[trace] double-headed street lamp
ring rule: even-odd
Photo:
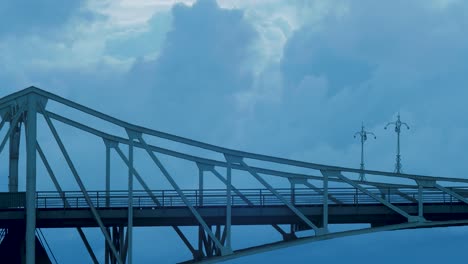
[[[401,162],[400,147],[400,140],[401,126],[405,126],[408,130],[409,128],[409,126],[405,123],[400,121],[400,115],[398,112],[397,120],[396,122],[392,122],[388,123],[385,127],[386,130],[389,125],[395,125],[395,131],[397,134],[397,152],[396,159],[395,172],[397,173],[401,173],[402,166]]]
[[[361,142],[361,160],[360,169],[363,170],[365,169],[364,162],[364,144],[368,137],[368,135],[372,135],[376,140],[376,137],[374,133],[366,131],[364,125],[365,124],[362,124],[361,131],[355,133],[354,138],[356,138],[356,136],[360,136]],[[359,178],[360,181],[365,181],[365,176],[363,172],[361,171]]]

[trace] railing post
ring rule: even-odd
[[[355,188],[354,201],[355,205],[358,205],[358,190],[359,189]]]
[[[259,192],[260,198],[259,196],[260,200],[260,205],[263,206],[264,204],[262,192],[262,189],[260,189]]]
[[[295,205],[296,201],[295,196],[295,187],[296,185],[294,179],[290,179],[290,183],[291,191],[290,189],[291,203],[293,205]]]

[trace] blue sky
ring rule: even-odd
[[[367,128],[377,134],[378,139],[367,144],[367,168],[392,171],[394,167],[395,134],[382,128],[399,113],[412,128],[402,133],[403,171],[412,173],[442,176],[466,177],[468,134],[467,99],[468,23],[468,2],[460,0],[364,1],[338,0],[217,0],[183,1],[167,0],[65,1],[22,1],[5,1],[0,4],[0,96],[34,85],[125,120],[160,130],[226,147],[320,163],[354,167],[359,165],[359,142],[352,137],[364,120]],[[403,231],[321,242],[240,259],[230,263],[256,263],[267,259],[274,264],[289,260],[305,264],[318,257],[324,263],[373,263],[384,256],[384,263],[407,262],[422,257],[429,263],[439,263],[442,259],[455,261],[465,258],[461,244],[468,231],[465,227],[430,230]],[[57,248],[59,257],[71,263],[69,248],[76,247],[84,253],[84,247],[75,242],[76,235],[59,236],[51,231],[51,245]],[[179,261],[175,252],[182,251],[185,257],[191,257],[180,241],[175,238],[169,242],[175,248],[161,253],[161,263]],[[134,256],[143,263],[152,257],[144,249],[144,240],[135,238],[141,249]],[[84,147],[72,142],[83,164],[93,164]],[[154,229],[154,243],[162,242],[156,237],[175,236],[171,230]],[[91,231],[98,252],[102,247],[100,235]],[[275,235],[268,230],[255,236],[261,241]],[[247,235],[239,235],[238,242],[241,246]],[[185,183],[190,187],[197,179]],[[70,132],[63,137],[77,136]]]

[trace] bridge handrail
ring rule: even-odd
[[[79,191],[69,191],[63,192],[63,197],[59,192],[45,191],[37,192],[37,208],[66,208],[64,198],[70,206],[70,208],[86,208],[88,207],[83,194]],[[196,189],[188,189],[183,191],[186,196],[194,206],[224,206],[226,203],[225,189],[214,189],[204,190],[202,194]],[[379,204],[372,197],[353,188],[343,188],[330,188],[330,192],[344,204],[336,204],[331,201],[329,203],[338,206],[353,206]],[[126,207],[128,203],[127,191],[111,191],[109,196],[106,195],[106,191],[98,190],[100,191],[87,191],[94,205],[98,208],[108,208],[106,207],[119,208]],[[290,201],[299,206],[323,206],[323,196],[310,189],[304,188],[297,188],[293,194],[290,189],[282,188],[277,190]],[[245,198],[249,199],[253,206],[274,206],[283,205],[281,201],[272,193],[267,189],[240,189],[240,191]],[[183,202],[175,190],[153,190],[152,193],[161,203],[161,207],[185,207]],[[452,204],[462,203],[451,196],[439,190],[429,188],[424,190],[424,200],[425,204],[432,203]],[[387,201],[398,204],[414,204],[414,202],[394,192],[392,188],[385,190],[377,188],[371,188],[370,191],[375,194],[383,196]],[[142,208],[145,207],[157,208],[158,207],[147,193],[142,190],[138,190],[133,193],[134,206]],[[240,196],[234,193],[231,198],[231,202],[233,206],[251,206]],[[415,199],[418,197],[418,191],[413,189],[407,190],[398,189],[408,197]],[[468,196],[468,188],[450,187],[465,197]],[[110,197],[110,203],[108,207],[106,204],[106,198]]]
[[[36,197],[36,208],[89,208],[84,195],[81,191],[66,191],[61,193],[53,191],[38,191]],[[234,193],[231,197],[232,206],[282,206],[283,204],[269,189],[252,189],[239,189],[242,196]],[[329,200],[330,204],[336,206],[349,206],[372,205],[380,204],[370,196],[354,188],[344,187],[330,188],[330,193],[341,202],[339,204]],[[195,206],[225,206],[227,199],[225,189],[207,189],[200,193],[198,189],[188,189],[183,191],[188,200]],[[124,208],[128,206],[128,191],[110,191],[108,197],[106,191],[100,190],[86,192],[95,208]],[[308,188],[296,188],[294,192],[287,188],[281,188],[277,191],[289,201],[297,206],[323,206],[324,196]],[[379,195],[389,202],[396,204],[417,204],[418,191],[413,189],[398,189],[399,193],[394,191],[398,188],[370,188],[369,191],[375,195]],[[426,205],[431,203],[438,204],[464,204],[445,192],[434,188],[425,188],[423,194],[423,200]],[[152,190],[151,192],[159,201],[162,207],[187,207],[175,190]],[[24,196],[24,193],[2,193],[2,202],[0,206],[0,210],[24,208],[26,201],[17,195]],[[143,190],[135,190],[133,194],[133,204],[135,208],[159,208],[150,195]],[[468,197],[468,188],[458,187],[448,188],[464,197]]]

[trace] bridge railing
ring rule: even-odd
[[[80,191],[68,191],[61,194],[57,192],[37,192],[36,208],[89,208],[84,196]],[[133,197],[133,207],[159,207],[153,199],[157,199],[162,207],[175,207],[186,206],[176,191],[168,190],[154,190],[151,197],[144,191],[135,191]],[[267,189],[244,189],[239,190],[242,195],[235,194],[231,195],[231,205],[236,206],[275,206],[284,204],[276,196]],[[198,207],[203,206],[226,206],[226,190],[222,189],[205,190],[201,193],[197,190],[184,190],[184,193],[191,204]],[[111,191],[108,197],[105,191],[89,191],[88,194],[94,206],[98,208],[115,207],[128,207],[128,193],[124,191]],[[374,198],[354,188],[330,188],[329,194],[344,205],[361,205],[377,203]],[[294,205],[323,205],[323,196],[310,189],[295,188],[293,196],[290,189],[278,189],[279,193]],[[375,188],[370,190],[373,194],[378,195],[387,201],[397,204],[417,202],[418,191],[414,189]],[[436,189],[425,188],[423,195],[423,203],[455,203],[460,202],[448,194]],[[0,193],[1,198],[0,209],[15,208],[21,208],[25,207],[24,193]],[[464,197],[468,197],[468,188],[448,188],[455,191]],[[337,204],[334,200],[329,200],[329,204]]]
[[[62,194],[55,192],[37,192],[36,208],[87,208],[89,207],[83,194],[78,191],[67,191]],[[168,190],[156,190],[152,192],[153,197],[149,195],[144,191],[135,191],[133,195],[133,206],[138,208],[157,207],[182,207],[186,206],[176,191]],[[279,206],[284,204],[278,199],[276,195],[266,189],[243,189],[239,190],[242,195],[234,194],[231,197],[231,205],[236,206]],[[201,193],[197,190],[184,190],[183,192],[191,204],[198,207],[203,206],[226,206],[226,190],[220,189],[211,189],[205,190]],[[128,196],[126,191],[111,191],[108,197],[105,191],[89,191],[88,194],[94,206],[98,208],[120,208],[128,206]],[[374,198],[354,188],[329,188],[329,194],[342,203],[339,205],[355,205],[378,204]],[[315,205],[319,206],[323,204],[323,195],[309,189],[296,188],[293,196],[291,189],[277,189],[280,194],[292,203],[298,206],[311,206]],[[391,188],[379,189],[368,189],[373,193],[394,204],[417,203],[418,191],[414,189],[395,189]],[[451,196],[439,190],[426,188],[424,191],[423,198],[424,203],[457,203],[460,202]],[[450,188],[466,198],[468,195],[468,188]],[[338,204],[330,199],[329,204]],[[154,201],[156,198],[160,206]]]
[[[79,191],[66,191],[61,194],[57,192],[37,192],[36,208],[88,208],[89,206],[83,194]],[[145,191],[135,191],[133,195],[133,206],[138,208],[157,207],[183,207],[185,204],[175,190],[153,190],[152,197]],[[276,195],[267,189],[241,189],[240,194],[231,194],[231,205],[236,206],[279,206],[284,204]],[[329,193],[339,204],[330,199],[328,204],[351,205],[355,206],[378,203],[374,198],[354,188],[330,188]],[[191,204],[198,207],[203,206],[226,206],[226,189],[212,189],[201,192],[197,190],[183,190],[185,195]],[[120,208],[128,206],[128,191],[110,191],[108,197],[106,191],[89,191],[88,194],[94,206],[98,208]],[[291,189],[277,189],[282,196],[292,203],[298,206],[321,206],[324,201],[323,195],[307,188],[296,188],[293,195]],[[368,190],[389,202],[394,204],[417,203],[418,193],[416,189],[377,188]],[[448,204],[460,202],[452,196],[437,189],[425,188],[423,195],[423,203],[439,203]],[[0,209],[17,208],[24,208],[25,204],[24,193],[0,193]],[[448,189],[455,191],[464,197],[468,197],[468,188],[453,187]],[[154,201],[155,199],[161,204],[159,205]]]

